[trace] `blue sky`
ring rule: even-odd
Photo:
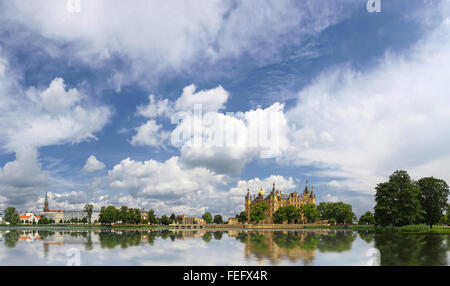
[[[321,1],[170,1],[135,1],[131,3],[81,0],[80,10],[67,8],[65,1],[0,1],[0,207],[15,206],[21,210],[40,210],[43,203],[43,194],[49,191],[51,208],[80,209],[86,203],[93,203],[96,208],[107,205],[153,208],[160,214],[178,214],[199,215],[205,211],[232,216],[243,209],[243,198],[248,188],[255,193],[262,187],[268,191],[274,181],[283,192],[301,190],[307,180],[315,186],[318,201],[344,201],[352,204],[357,215],[373,208],[374,187],[397,169],[406,169],[415,180],[428,175],[449,180],[445,170],[450,164],[448,98],[450,8],[447,1],[382,1],[382,13],[368,13],[365,0]],[[191,124],[200,124],[206,132],[203,138],[216,138],[221,119],[243,140],[238,146],[225,134],[225,146],[174,146],[172,136]],[[250,146],[246,133],[252,125],[277,127],[269,146]],[[194,104],[202,104],[204,116],[211,115],[212,123],[195,121]],[[186,116],[175,124],[174,117],[182,113]]]

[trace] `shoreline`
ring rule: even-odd
[[[110,226],[98,225],[56,225],[16,225],[12,226],[8,225],[0,225],[0,230],[19,229],[29,230],[50,229],[71,229],[94,230],[123,229],[152,230],[204,230],[209,231],[232,230],[264,230],[285,231],[306,230],[310,231],[317,230],[345,230],[364,231],[385,232],[415,234],[450,234],[450,226],[435,226],[431,228],[421,225],[414,225],[398,227],[382,227],[370,225],[329,225],[309,224],[293,225],[260,224],[262,225],[254,224],[237,224],[233,225],[227,224],[213,225],[201,225],[201,227],[184,226],[176,225],[114,225]]]

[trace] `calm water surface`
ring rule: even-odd
[[[371,256],[382,265],[450,265],[450,235],[427,235],[413,234],[358,232],[349,230],[287,231],[252,231],[236,230],[218,231],[196,230],[123,230],[44,229],[35,230],[19,229],[2,229],[0,233],[0,265],[67,265],[78,253],[81,265],[226,265],[234,266],[253,265],[366,265],[371,258],[369,249],[378,248],[380,252],[379,258]]]

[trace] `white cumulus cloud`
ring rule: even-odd
[[[83,168],[84,171],[91,173],[101,170],[105,168],[105,164],[97,159],[94,155],[91,155],[87,160]]]

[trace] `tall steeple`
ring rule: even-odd
[[[46,212],[50,211],[49,210],[48,201],[47,191],[45,194],[44,208],[43,211]]]

